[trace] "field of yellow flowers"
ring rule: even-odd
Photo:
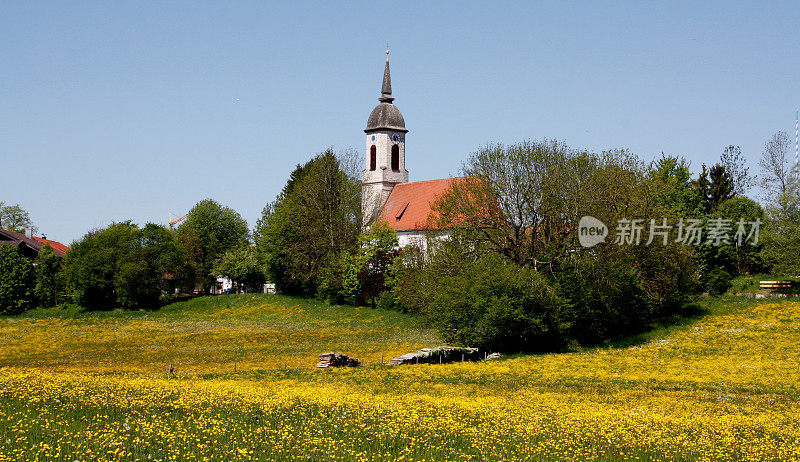
[[[406,315],[363,308],[331,307],[311,301],[263,295],[202,298],[149,313],[39,313],[0,319],[0,461],[33,460],[746,460],[800,460],[800,301],[756,301],[731,298],[704,302],[707,314],[679,325],[660,329],[626,344],[571,353],[506,358],[490,362],[389,367],[376,364],[398,353],[437,343],[436,335]],[[314,371],[313,367],[318,352],[342,351],[372,363],[360,369]],[[165,363],[177,364],[178,379],[166,379]],[[292,358],[285,363],[273,355]]]

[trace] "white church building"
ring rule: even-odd
[[[388,52],[387,54],[379,103],[373,110],[368,119],[366,129],[366,167],[364,171],[362,186],[362,211],[367,222],[372,222],[376,219],[384,221],[397,233],[400,247],[413,244],[425,248],[425,231],[431,227],[428,219],[431,211],[431,205],[441,194],[445,192],[456,178],[452,178],[414,182],[409,182],[409,173],[406,167],[406,157],[405,140],[408,132],[401,112],[393,103]]]

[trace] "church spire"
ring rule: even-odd
[[[389,63],[389,51],[387,48],[386,53],[386,61],[384,73],[381,93],[381,97],[379,99],[380,102],[386,102],[391,103],[394,99],[391,95],[391,83]]]

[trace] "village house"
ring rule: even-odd
[[[30,229],[26,230],[25,234],[19,233],[12,231],[0,229],[0,247],[9,245],[18,247],[23,255],[32,260],[36,258],[39,252],[45,245],[49,245],[53,248],[54,254],[58,257],[64,257],[69,249],[69,247],[56,241],[49,240],[44,237],[39,237],[33,236]]]

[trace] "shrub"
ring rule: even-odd
[[[34,286],[34,269],[31,261],[24,257],[17,247],[8,245],[0,248],[0,313],[7,314],[15,314],[20,313],[32,307],[34,296],[33,292]]]
[[[706,286],[710,295],[715,296],[720,296],[726,293],[732,286],[732,277],[728,272],[723,269],[718,268],[713,270],[708,274]]]
[[[612,338],[639,332],[648,328],[659,317],[678,312],[690,294],[697,291],[697,282],[691,264],[691,253],[677,246],[599,246],[576,256],[571,266],[557,275],[559,293],[570,303],[567,318],[570,323],[570,336],[583,344],[596,344]]]
[[[455,275],[443,278],[427,312],[431,321],[438,326],[446,341],[490,351],[521,352],[540,352],[563,348],[563,332],[566,326],[561,320],[563,302],[542,275],[531,269],[519,267],[496,257],[487,256],[474,263],[467,264]]]

